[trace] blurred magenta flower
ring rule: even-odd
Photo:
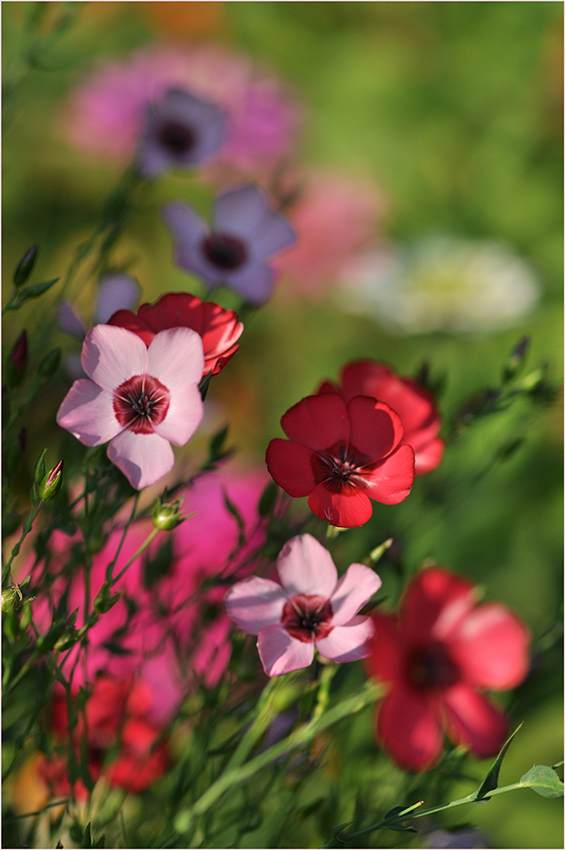
[[[239,294],[250,303],[262,303],[269,297],[275,280],[275,270],[265,262],[275,253],[293,244],[296,238],[294,230],[284,217],[270,209],[266,194],[257,186],[249,185],[227,191],[217,196],[213,206],[213,223],[210,229],[189,205],[179,202],[166,204],[163,208],[163,217],[175,240],[175,260],[180,267],[199,276],[211,287],[225,285]]]
[[[273,164],[290,153],[293,147],[298,123],[297,108],[279,81],[262,73],[249,59],[215,45],[169,46],[158,45],[140,50],[120,61],[110,62],[94,71],[73,93],[63,118],[63,126],[70,141],[83,151],[126,162],[132,159],[143,131],[144,120],[148,103],[160,101],[170,88],[189,90],[196,97],[211,101],[227,112],[227,136],[217,160],[244,170],[253,169],[265,163]]]
[[[184,168],[196,165],[206,160],[220,149],[226,136],[226,114],[213,103],[206,101],[183,89],[173,88],[167,90],[159,101],[152,101],[147,105],[145,120],[137,150],[136,162],[139,172],[146,177],[156,177],[169,168]]]
[[[189,327],[201,336],[204,350],[204,374],[217,374],[227,365],[240,345],[236,344],[243,331],[243,325],[234,311],[227,310],[212,302],[203,302],[195,296],[187,293],[170,293],[163,296],[154,304],[142,304],[135,315],[129,309],[118,310],[109,320],[109,324],[125,328],[137,334],[148,346],[158,332],[175,327]]]
[[[400,416],[386,404],[364,396],[356,396],[347,403],[336,393],[326,393],[304,398],[284,414],[281,420],[281,427],[289,439],[272,439],[267,449],[266,462],[273,479],[292,497],[308,496],[308,505],[317,516],[337,527],[355,527],[366,523],[372,515],[371,499],[386,504],[396,504],[404,500],[410,492],[414,477],[414,451],[410,446],[402,445],[403,428]]]
[[[314,300],[322,298],[329,286],[337,281],[343,272],[362,249],[376,237],[378,221],[384,213],[384,200],[378,191],[366,182],[361,182],[337,173],[314,173],[306,177],[297,200],[289,209],[288,216],[297,233],[297,243],[274,264],[293,290]]]
[[[189,328],[176,328],[158,333],[148,347],[137,335],[125,329],[99,324],[86,335],[81,357],[82,367],[89,378],[76,380],[58,409],[57,422],[88,447],[109,442],[107,454],[137,490],[154,484],[172,468],[175,458],[170,444],[185,445],[196,430],[203,416],[203,406],[198,387],[204,364],[201,337]]]
[[[277,569],[281,583],[258,577],[252,577],[236,584],[226,593],[225,604],[229,615],[244,632],[258,635],[257,645],[262,664],[268,676],[278,676],[310,665],[314,657],[314,647],[324,657],[337,662],[353,661],[367,656],[372,627],[371,618],[356,615],[381,585],[381,580],[372,570],[361,564],[352,564],[340,579],[329,552],[312,535],[304,534],[293,538],[283,548],[277,560]]]
[[[482,692],[488,689],[504,690],[516,687],[525,677],[529,664],[529,638],[527,628],[509,609],[497,603],[476,604],[475,589],[470,581],[440,567],[430,567],[419,572],[407,586],[397,615],[378,611],[372,616],[375,628],[371,654],[366,664],[369,674],[390,687],[378,709],[376,728],[377,739],[395,762],[407,770],[426,771],[437,762],[442,752],[444,731],[456,745],[462,744],[480,759],[497,754],[507,733],[507,719]]]
[[[443,456],[444,442],[438,436],[442,423],[432,394],[410,378],[401,378],[384,364],[369,360],[360,360],[348,364],[342,369],[339,383],[323,382],[317,393],[336,392],[348,403],[356,395],[370,396],[389,405],[401,418],[404,431],[400,445],[410,445],[415,453],[415,475],[422,475],[430,472],[438,466]]]

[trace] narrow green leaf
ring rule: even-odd
[[[32,285],[19,290],[17,295],[11,307],[13,310],[17,309],[28,300],[38,297],[51,288],[54,284],[58,282],[59,278],[57,278],[52,280]]]
[[[231,515],[235,518],[239,532],[238,545],[241,546],[245,540],[245,522],[238,508],[229,498],[225,489],[223,494],[225,507]]]
[[[492,791],[498,787],[498,780],[502,762],[513,739],[524,723],[520,723],[519,725],[503,745],[493,764],[482,783],[477,792],[476,801],[482,801]]]
[[[544,765],[535,765],[521,777],[520,782],[524,787],[529,787],[538,794],[547,798],[555,798],[564,796],[564,784],[559,778],[557,774],[551,767]]]
[[[422,805],[422,801],[419,802],[409,807],[403,806],[398,806],[394,807],[386,813],[384,820],[385,822],[389,820],[394,821],[408,815],[417,808]],[[397,831],[406,831],[417,832],[413,827],[404,825],[404,824],[400,822],[398,823],[383,823],[383,827]]]
[[[339,833],[345,828],[350,825],[351,822],[346,822],[333,827],[331,831],[331,838],[320,847],[325,848],[341,848],[345,846],[345,842],[339,838]]]

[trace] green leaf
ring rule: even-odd
[[[480,802],[492,791],[498,787],[498,780],[502,762],[511,743],[516,734],[522,727],[523,723],[521,723],[503,745],[493,764],[478,790],[475,802]]]
[[[530,788],[538,794],[547,798],[555,798],[564,796],[564,784],[559,778],[557,774],[551,767],[543,765],[535,765],[521,777],[520,782],[522,786]]]
[[[409,807],[403,806],[397,806],[388,811],[385,816],[384,821],[400,819],[402,816],[406,816],[415,809],[422,805],[421,800],[419,802]],[[406,831],[417,832],[413,827],[404,825],[403,823],[397,823],[393,824],[383,823],[383,827],[397,831]]]
[[[52,287],[54,284],[58,282],[59,278],[57,278],[52,280],[32,285],[19,290],[18,293],[11,306],[12,311],[18,308],[29,299],[37,298]]]
[[[245,522],[238,508],[229,498],[226,491],[224,489],[223,497],[225,506],[229,513],[235,518],[239,531],[238,546],[241,546],[245,540]]]
[[[322,848],[340,848],[345,846],[345,842],[339,838],[339,833],[345,828],[351,824],[351,822],[346,822],[333,827],[331,831],[331,835],[330,839],[322,845]]]

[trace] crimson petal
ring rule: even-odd
[[[315,451],[326,450],[338,443],[348,445],[350,432],[349,420],[345,403],[338,394],[325,394],[316,396],[309,396],[303,399],[287,411],[281,419],[281,426],[287,437],[297,443]]]
[[[276,483],[280,486],[290,495],[294,497],[301,497],[309,495],[316,486],[312,465],[312,452],[301,445],[279,438],[271,440],[266,453],[266,461],[269,472]]]
[[[350,486],[346,489],[336,492],[329,487],[327,482],[322,482],[315,487],[309,497],[308,504],[313,513],[330,524],[342,528],[357,527],[366,523],[372,515],[372,506],[370,501],[363,491],[355,487]]]

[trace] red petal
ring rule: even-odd
[[[155,334],[162,330],[178,327],[189,327],[201,335],[203,316],[203,307],[200,299],[188,293],[168,293],[160,298],[155,304],[143,304],[138,310],[138,315]]]
[[[399,623],[403,634],[409,642],[420,642],[430,637],[430,633],[440,617],[447,609],[457,613],[457,620],[452,622],[452,628],[456,627],[457,623],[470,613],[474,605],[473,586],[471,582],[441,567],[431,567],[421,571],[411,581],[407,588],[401,603],[399,615]],[[445,633],[442,637],[448,637]]]
[[[111,316],[107,324],[124,328],[135,333],[149,346],[155,334],[140,317],[127,310],[119,310]]]
[[[285,433],[290,439],[299,444],[315,451],[326,450],[338,443],[349,444],[349,420],[345,403],[338,395],[329,393],[317,396],[309,396],[303,399],[287,411],[281,419],[281,425]]]
[[[402,445],[374,469],[363,471],[363,476],[366,487],[366,493],[372,499],[381,503],[390,505],[400,503],[409,495],[414,479],[414,453],[411,447]]]
[[[484,696],[474,691],[472,687],[463,682],[444,692],[443,698],[444,702],[446,731],[455,744],[466,744],[474,754],[480,758],[484,758],[496,755],[507,736],[508,726],[507,721],[503,714]]]
[[[267,449],[266,456],[267,466],[271,475],[277,484],[283,488],[288,494],[294,497],[301,497],[309,495],[316,486],[312,466],[312,451],[298,444],[277,438],[271,441]]]
[[[382,701],[377,717],[377,739],[382,746],[399,765],[406,769],[419,772],[428,770],[438,761],[443,748],[443,735],[432,704],[425,696],[413,690],[394,688]]]
[[[411,440],[405,436],[404,443],[411,445],[415,452],[415,473],[417,476],[426,474],[432,471],[439,466],[443,456],[444,450],[444,441],[439,438],[434,438],[429,441],[424,443],[419,440]]]
[[[350,445],[371,460],[379,460],[386,457],[399,445],[403,435],[403,427],[399,416],[387,405],[366,396],[356,396],[346,405],[350,421]]]
[[[357,527],[367,522],[372,514],[372,506],[368,497],[360,489],[350,486],[346,489],[337,492],[331,489],[326,482],[321,482],[311,493],[308,500],[309,507],[317,516],[335,526],[344,528]]]
[[[365,664],[369,675],[382,681],[393,682],[402,679],[405,659],[401,636],[394,616],[381,612],[375,612],[372,617],[375,631],[370,646],[371,653]]]
[[[450,646],[451,654],[460,666],[468,683],[484,689],[506,689],[515,687],[525,678],[529,664],[529,634],[525,626],[515,615],[502,605],[492,603],[482,605],[469,614],[460,624]]]

